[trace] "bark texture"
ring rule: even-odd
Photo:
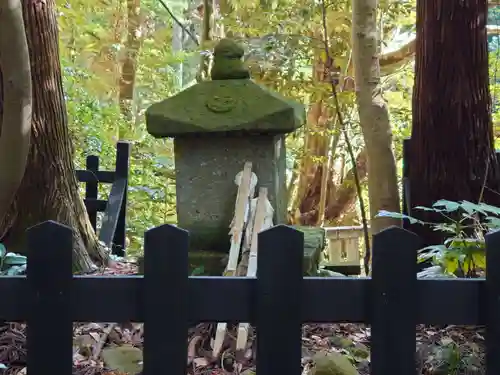
[[[119,85],[119,104],[122,115],[130,122],[132,121],[133,117],[132,102],[133,102],[136,73],[137,56],[139,51],[141,42],[140,37],[141,28],[140,11],[140,0],[127,0],[127,39],[125,45],[126,52],[121,69],[121,75]]]
[[[25,230],[31,226],[47,220],[54,220],[73,228],[74,232],[73,262],[75,271],[89,271],[92,266],[91,257],[100,264],[105,262],[107,255],[99,244],[88,218],[83,202],[78,193],[78,185],[74,171],[71,141],[68,131],[66,110],[63,93],[58,44],[58,33],[54,0],[39,1],[35,0],[23,0],[23,13],[31,64],[33,95],[32,139],[26,171],[8,215],[0,225],[1,242],[5,243],[8,249],[19,252],[25,252]]]
[[[290,223],[297,225],[310,225],[314,226],[324,221],[330,224],[339,220],[352,207],[357,195],[352,171],[347,172],[344,176],[344,168],[335,168],[338,148],[341,132],[340,124],[331,103],[328,92],[319,92],[312,95],[311,102],[307,114],[307,121],[305,128],[303,152],[292,180],[296,186],[291,185],[290,196],[292,198]],[[319,85],[329,83],[330,77],[325,68],[324,54],[323,49],[317,49],[313,69],[314,82]],[[366,176],[366,155],[363,150],[357,158],[356,162],[359,170],[359,177],[362,182]],[[319,31],[315,36],[318,40],[323,38]],[[323,172],[329,167],[328,173]],[[336,174],[340,178],[333,178]],[[344,83],[343,90],[346,88]]]
[[[3,72],[4,80],[0,83],[5,94],[0,96],[0,100],[5,103],[5,109],[0,118],[0,173],[0,221],[6,215],[25,172],[30,141],[31,127],[32,99],[31,78],[29,56],[20,0],[3,0],[0,4],[0,67]]]
[[[430,206],[439,199],[477,201],[481,199],[487,203],[499,205],[498,186],[499,177],[497,161],[495,156],[491,116],[491,100],[489,90],[487,37],[486,25],[487,0],[465,0],[459,1],[435,0],[417,2],[417,29],[415,79],[413,101],[413,124],[409,155],[410,199],[411,206]],[[418,226],[411,227],[423,236],[427,243],[436,243],[442,241],[441,234]],[[414,210],[413,215],[431,220],[429,214]],[[481,197],[485,181],[484,196]]]
[[[379,211],[383,210],[399,212],[400,208],[397,180],[396,165],[392,147],[392,133],[390,125],[388,108],[380,90],[380,76],[378,36],[376,11],[378,0],[353,0],[352,45],[356,87],[356,98],[361,128],[366,147],[368,162],[368,179],[369,201],[371,221],[371,232],[375,234],[392,225],[401,225],[399,220],[383,217],[375,218]]]
[[[341,220],[343,215],[354,205],[357,197],[354,173],[354,169],[350,169],[337,185],[330,177],[327,182],[326,193],[327,191],[326,199],[324,221],[329,224],[331,224]],[[307,225],[314,225],[318,220],[321,183],[323,165],[319,165],[317,170],[314,175],[309,189],[300,206],[300,217],[295,218],[294,224]],[[361,182],[365,181],[367,174],[367,159],[365,150],[362,150],[357,157],[356,163],[358,176]]]

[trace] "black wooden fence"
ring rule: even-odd
[[[72,370],[73,321],[118,322],[135,321],[144,322],[144,375],[172,374],[180,375],[186,372],[187,331],[190,324],[202,321],[241,321],[255,323],[257,330],[257,371],[259,375],[301,375],[301,325],[305,322],[342,322],[369,323],[371,327],[371,375],[415,375],[416,327],[417,323],[434,324],[486,325],[487,375],[500,375],[500,232],[487,235],[487,279],[464,279],[416,280],[416,252],[421,244],[416,235],[399,228],[390,228],[373,237],[373,276],[369,278],[302,278],[303,233],[292,228],[280,225],[259,234],[258,274],[256,278],[218,277],[188,277],[188,232],[171,225],[165,225],[149,230],[145,236],[145,276],[114,277],[72,276],[71,230],[54,222],[46,222],[30,229],[27,277],[0,277],[0,320],[28,322],[28,375],[70,375]]]
[[[95,231],[97,232],[97,212],[104,212],[104,217],[99,232],[99,240],[112,249],[112,253],[119,256],[125,256],[126,240],[126,219],[128,179],[130,152],[130,143],[122,141],[118,141],[116,148],[116,162],[114,171],[107,171],[99,170],[99,156],[95,155],[89,155],[86,159],[86,170],[76,170],[76,175],[79,182],[85,183],[85,197],[84,201],[90,221]],[[111,188],[108,199],[99,199],[99,184],[111,184]]]

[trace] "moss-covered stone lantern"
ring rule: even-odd
[[[212,80],[199,83],[164,101],[151,105],[146,112],[147,131],[156,138],[173,137],[174,141],[178,226],[190,231],[191,246],[192,250],[207,250],[227,253],[229,249],[229,226],[232,219],[237,189],[234,179],[247,160],[252,162],[254,171],[258,177],[258,185],[267,187],[270,200],[275,210],[275,223],[286,223],[287,205],[285,179],[285,149],[284,134],[294,131],[301,126],[304,120],[304,107],[290,101],[252,81],[242,63],[243,49],[231,40],[224,39],[214,48],[214,60],[211,76]]]

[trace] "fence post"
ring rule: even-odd
[[[117,147],[115,170],[116,178],[124,178],[126,182],[125,192],[124,192],[122,205],[120,211],[114,236],[113,241],[113,254],[120,256],[125,256],[126,240],[126,220],[127,198],[129,166],[130,152],[130,142],[118,141],[116,149]]]
[[[28,262],[27,269],[28,295],[23,297],[29,301],[30,307],[27,322],[27,366],[29,375],[67,375],[72,373],[73,328],[71,310],[72,260],[73,246],[72,230],[68,227],[64,226],[53,221],[47,221],[28,229]]]
[[[155,375],[165,373],[180,375],[186,372],[188,318],[188,254],[189,236],[188,232],[172,225],[165,224],[147,231],[145,235],[144,278],[144,356],[143,375]]]
[[[500,374],[500,273],[498,269],[500,262],[500,230],[486,235],[486,277],[487,305],[485,310],[486,314],[486,375],[496,375]],[[480,312],[483,306],[480,306]]]
[[[391,227],[375,235],[373,241],[373,265],[371,285],[372,293],[371,350],[371,375],[403,374],[408,375],[416,375],[416,367],[415,356],[416,346],[417,302],[418,296],[416,272],[417,266],[417,250],[421,248],[421,242],[418,236],[406,230],[396,227]]]
[[[284,225],[280,225],[264,231],[258,235],[258,255],[256,309],[257,331],[257,374],[262,375],[274,375],[278,374],[301,375],[302,297],[302,270],[304,237],[302,232]]]
[[[85,199],[98,199],[98,185],[99,181],[98,180],[97,173],[99,169],[99,156],[91,155],[86,157],[86,169],[91,172],[93,172],[95,179],[91,181],[86,182],[85,187]],[[97,216],[97,211],[90,212],[87,208],[88,215],[91,223],[96,232]]]

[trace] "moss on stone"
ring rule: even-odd
[[[212,80],[199,83],[170,98],[150,106],[146,112],[146,121],[148,132],[156,137],[173,137],[220,132],[283,133],[291,132],[303,125],[305,118],[305,113],[303,105],[291,101],[250,80],[247,70],[243,66],[241,60],[244,51],[236,43],[224,38],[214,49],[214,65],[212,71]]]
[[[244,79],[250,78],[249,72],[243,65],[241,59],[244,54],[243,48],[233,41],[229,39],[222,39],[214,49],[214,56],[213,65],[211,71],[211,76],[212,80]]]
[[[316,275],[319,267],[320,257],[321,259],[321,253],[324,249],[326,245],[326,234],[324,228],[319,227],[297,226],[293,226],[294,228],[299,230],[304,233],[304,273],[307,275]]]
[[[156,137],[173,137],[185,135],[195,135],[201,133],[226,132],[279,133],[286,133],[291,132],[300,127],[304,120],[304,108],[300,105],[289,101],[250,80],[240,79],[208,81],[199,83],[168,99],[150,106],[146,112],[146,120],[148,132]]]

